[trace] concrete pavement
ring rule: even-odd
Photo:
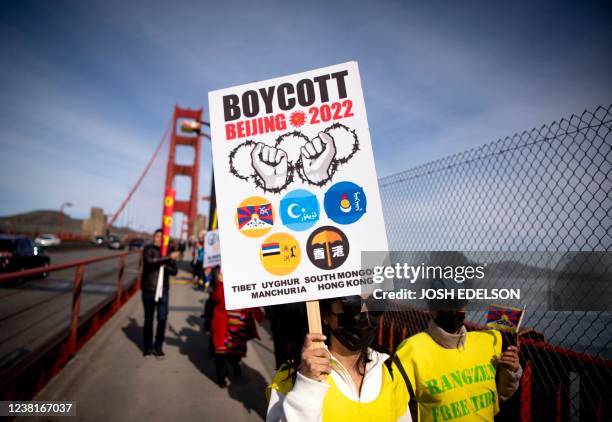
[[[132,421],[136,420],[159,421],[249,421],[265,419],[267,404],[264,394],[265,387],[273,375],[274,357],[271,338],[266,330],[260,327],[261,340],[249,341],[247,357],[242,361],[242,376],[232,377],[229,387],[223,390],[216,385],[213,359],[208,354],[208,336],[203,330],[200,316],[203,306],[204,294],[189,283],[187,274],[182,271],[174,281],[170,291],[170,312],[165,346],[166,360],[144,359],[141,351],[143,316],[140,294],[135,295],[84,347],[79,353],[38,395],[34,400],[76,400],[77,419],[85,421]],[[45,420],[62,420],[62,418],[48,418]]]

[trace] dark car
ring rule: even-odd
[[[18,271],[28,269],[46,266],[50,265],[50,258],[41,247],[37,246],[32,239],[26,237],[5,235],[0,235],[0,271],[1,273]],[[43,273],[41,276],[46,277],[48,273]]]
[[[128,246],[129,250],[132,250],[143,249],[145,241],[141,238],[135,238],[131,240],[130,241]]]
[[[125,244],[119,236],[114,235],[110,235],[107,240],[107,247],[110,249],[117,249],[115,250],[123,249],[125,248]]]

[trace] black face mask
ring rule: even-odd
[[[343,346],[352,351],[360,350],[370,345],[375,336],[378,325],[378,321],[380,314],[379,312],[360,312],[360,307],[343,306],[345,312],[336,314],[338,321],[338,328],[331,330],[334,335]]]
[[[456,333],[464,323],[466,314],[464,311],[438,311],[437,315],[434,321],[437,325],[445,331],[449,333]]]

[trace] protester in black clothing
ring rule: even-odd
[[[143,268],[141,284],[145,319],[143,332],[144,342],[144,354],[145,358],[155,355],[158,359],[163,359],[165,355],[162,348],[164,339],[168,314],[169,292],[169,276],[177,274],[176,260],[180,252],[170,252],[169,256],[161,257],[162,233],[162,229],[155,230],[153,244],[146,245],[143,250]],[[163,293],[161,298],[156,303],[155,298],[155,294],[160,268],[164,265]],[[155,338],[155,342],[153,345],[153,317],[157,307],[157,328]]]
[[[186,244],[184,240],[182,239],[179,240],[178,249],[179,255],[181,260],[183,260],[185,249],[186,251]]]

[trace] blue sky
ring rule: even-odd
[[[56,209],[67,199],[75,205],[68,212],[77,217],[87,216],[90,206],[102,206],[108,214],[116,208],[150,157],[176,104],[207,108],[207,91],[352,60],[359,62],[378,172],[384,176],[489,142],[612,101],[612,7],[609,1],[579,2],[439,2],[382,1],[378,2],[278,1],[191,2],[123,1],[8,1],[0,3],[0,166],[0,215],[39,209]],[[162,162],[156,164],[132,207],[133,217],[148,227],[157,225],[164,170]],[[200,186],[207,191],[210,183],[210,150],[206,144]]]

